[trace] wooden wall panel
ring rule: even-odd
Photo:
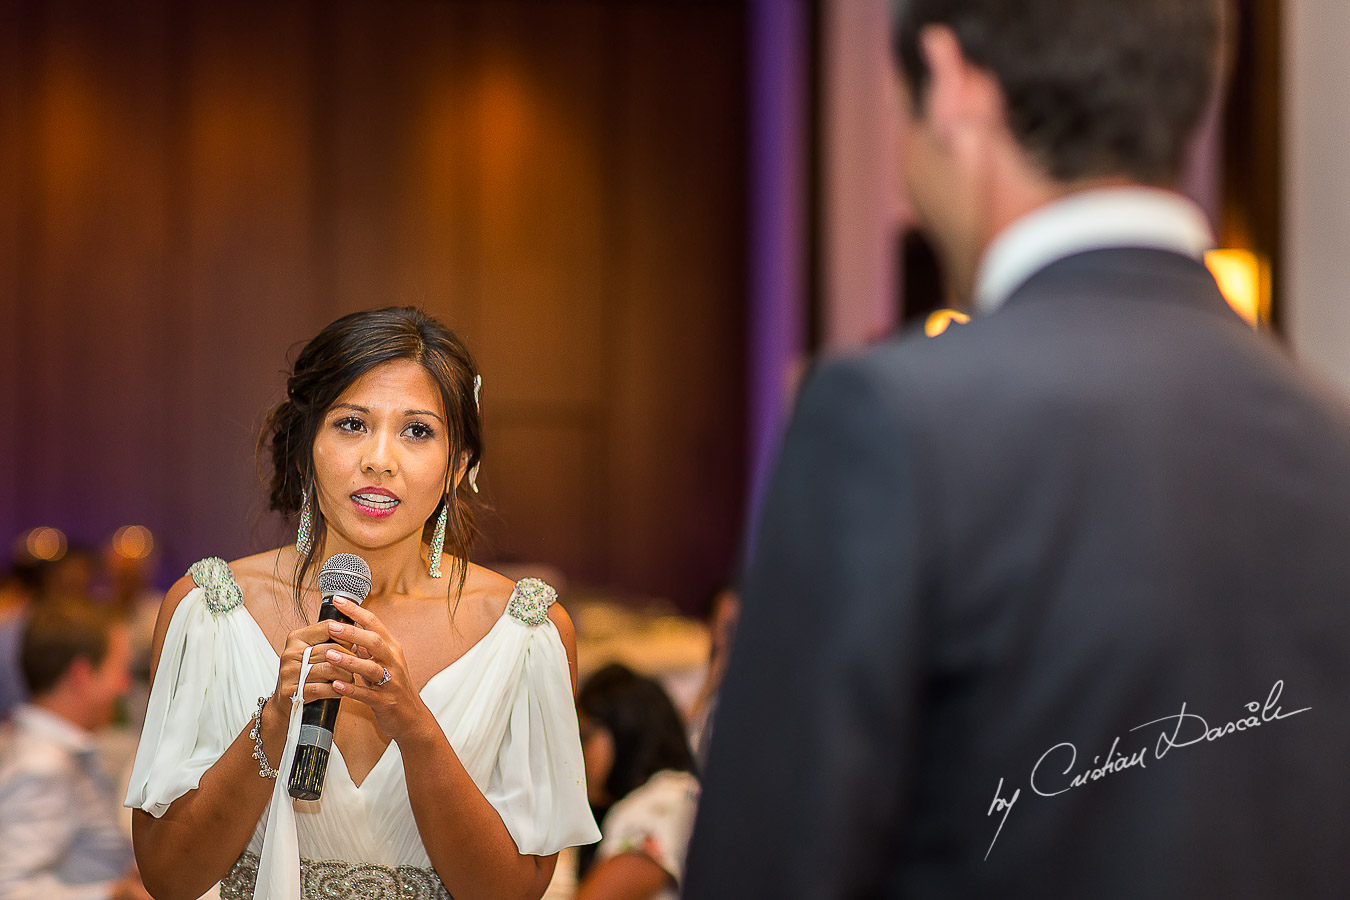
[[[160,398],[164,379],[158,355],[164,344],[166,205],[165,108],[160,98],[166,75],[163,7],[155,2],[130,3],[121,9],[66,1],[44,4],[33,22],[38,32],[31,85],[27,207],[23,288],[42,300],[25,308],[22,404],[35,433],[51,437],[21,487],[21,505],[34,520],[52,521],[78,511],[84,530],[71,536],[85,542],[130,521],[152,522],[163,508],[168,488],[161,465],[167,412]]]
[[[185,159],[190,189],[184,226],[189,241],[184,288],[188,312],[184,351],[187,358],[187,394],[175,399],[191,411],[187,458],[192,464],[180,514],[191,534],[211,535],[222,556],[240,555],[254,548],[248,534],[262,508],[252,452],[265,409],[283,395],[281,373],[288,350],[327,319],[326,311],[313,309],[312,282],[311,84],[310,23],[303,5],[259,3],[240,6],[203,3],[194,8],[190,31]]]
[[[623,87],[618,103],[624,118],[618,164],[623,172],[617,195],[620,249],[616,265],[619,293],[617,366],[622,375],[615,383],[613,449],[615,488],[611,501],[615,572],[624,583],[645,582],[660,594],[682,597],[687,605],[699,602],[690,592],[710,591],[731,573],[741,518],[707,513],[726,508],[727,494],[743,490],[745,297],[744,154],[725,151],[744,144],[743,57],[734,50],[744,42],[741,12],[728,5],[700,6],[700,16],[685,16],[686,6],[636,3],[625,8],[621,40]],[[698,53],[672,55],[660,51],[667,46],[698,46]],[[718,152],[708,152],[708,140],[722,141]]]
[[[601,170],[607,113],[604,107],[604,21],[599,4],[557,4],[541,15],[527,2],[491,5],[480,37],[483,59],[472,85],[470,146],[474,148],[476,247],[465,263],[477,273],[472,341],[485,377],[484,414],[493,427],[487,458],[508,461],[487,484],[502,511],[501,520],[487,520],[488,543],[509,557],[560,562],[573,580],[601,584],[609,578],[606,497],[613,485],[591,475],[608,469],[607,370],[612,349],[606,329],[606,192],[614,189]]]
[[[498,422],[487,427],[487,438],[494,451],[489,463],[485,462],[480,484],[491,507],[480,519],[485,535],[480,555],[488,559],[522,563],[545,562],[560,566],[572,584],[595,585],[605,583],[604,525],[596,498],[606,493],[605,471],[593,463],[603,452],[603,434],[591,424],[552,423],[512,424]]]
[[[493,4],[480,41],[485,53],[474,91],[477,202],[473,217],[480,234],[474,267],[479,271],[475,341],[482,366],[494,373],[496,401],[503,416],[528,417],[540,405],[581,417],[593,415],[605,397],[603,306],[605,229],[600,147],[604,135],[602,21],[599,8],[590,4],[558,4],[539,11],[535,4]]]
[[[464,83],[472,65],[475,10],[465,5],[351,2],[335,6],[319,34],[324,38],[316,71],[326,78],[318,130],[322,151],[316,158],[322,205],[315,220],[330,251],[324,293],[332,298],[334,313],[386,305],[420,305],[433,308],[463,328],[467,274],[462,264],[465,225],[469,215],[463,173],[470,164],[464,132]]]
[[[21,398],[24,386],[21,380],[22,315],[19,300],[21,289],[21,219],[24,202],[24,161],[20,142],[25,108],[23,20],[18,0],[0,0],[0,422],[7,424],[0,431],[0,495],[7,499],[0,503],[0,541],[7,541],[27,525],[29,512],[20,508],[19,486],[23,478],[24,458],[36,451],[25,438],[28,430],[22,427]],[[0,542],[0,559],[8,552],[8,546]]]

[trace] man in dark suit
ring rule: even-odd
[[[800,897],[1291,898],[1345,896],[1350,890],[1350,450],[1348,407],[1291,365],[1282,349],[1232,314],[1199,258],[1209,239],[1203,215],[1170,190],[1218,69],[1219,11],[1211,0],[914,0],[900,5],[894,34],[903,116],[901,159],[908,190],[957,290],[974,301],[977,318],[932,340],[912,335],[818,371],[804,387],[765,506],[745,592],[743,621],[723,692],[685,887],[687,898]]]

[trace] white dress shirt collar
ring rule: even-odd
[[[96,750],[96,744],[91,734],[73,723],[37,706],[30,704],[22,704],[13,711],[15,724],[31,734],[39,736],[68,750],[73,754],[78,755]]]
[[[1172,251],[1199,258],[1213,246],[1213,237],[1205,214],[1190,200],[1174,192],[1153,188],[1135,186],[1089,190],[1075,193],[1034,210],[1005,228],[986,249],[978,270],[975,291],[975,309],[984,315],[996,311],[1029,277],[1054,262],[1084,251],[1117,247],[1152,248]]]

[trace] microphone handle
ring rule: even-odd
[[[295,756],[289,777],[288,792],[293,799],[318,800],[323,789],[333,738],[333,734],[341,698],[327,698],[304,703],[300,733]],[[330,597],[323,597],[318,621],[336,620],[345,624],[354,624],[352,620],[337,610]]]

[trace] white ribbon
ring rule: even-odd
[[[301,900],[300,861],[294,803],[288,792],[289,773],[296,753],[303,711],[303,689],[311,669],[310,655],[314,647],[310,646],[304,650],[297,692],[293,697],[284,749],[280,763],[275,767],[278,775],[269,807],[253,900]]]

